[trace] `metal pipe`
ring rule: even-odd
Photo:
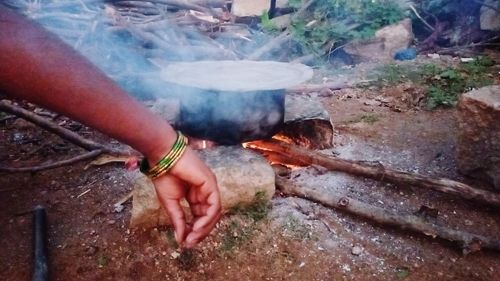
[[[271,0],[270,3],[270,7],[268,15],[269,19],[275,18],[274,17],[276,13],[276,0]]]
[[[33,274],[32,281],[48,281],[48,257],[46,243],[46,212],[44,206],[36,206],[33,211]]]

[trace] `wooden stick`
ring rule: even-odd
[[[380,164],[378,165],[368,164],[364,162],[342,159],[334,157],[328,157],[316,152],[305,149],[297,146],[275,141],[256,141],[246,144],[249,148],[274,151],[293,159],[296,158],[306,163],[319,165],[333,171],[338,171],[382,181],[388,182],[404,186],[416,186],[435,190],[443,193],[450,194],[466,199],[489,205],[498,208],[500,207],[500,194],[496,194],[485,190],[478,189],[463,183],[444,178],[435,178],[427,176],[395,170],[387,168]]]
[[[424,23],[425,26],[432,31],[433,31],[436,29],[431,25],[423,18],[421,16],[413,5],[409,5],[410,10],[411,9],[418,19],[420,19],[422,23]]]
[[[5,100],[0,100],[0,110],[17,116],[35,124],[46,130],[51,132],[68,141],[85,149],[90,151],[99,150],[103,152],[114,154],[131,154],[127,151],[121,150],[108,147],[104,145],[85,138],[81,136],[38,115],[18,106],[14,105],[9,101]]]
[[[292,93],[297,92],[302,93],[317,92],[326,89],[334,90],[338,90],[352,87],[353,86],[351,83],[344,81],[335,81],[337,82],[332,82],[321,84],[305,84],[299,85],[289,89],[286,91]]]
[[[28,167],[22,167],[18,168],[12,167],[0,167],[0,172],[16,173],[25,172],[37,172],[56,168],[64,166],[69,165],[82,161],[94,158],[104,152],[101,150],[94,150],[83,154],[69,159],[56,162],[52,163],[48,163],[42,164],[38,166]]]
[[[216,15],[216,14],[213,10],[208,7],[206,7],[202,6],[197,3],[192,3],[191,1],[183,0],[148,0],[144,1],[139,1],[140,3],[147,2],[158,4],[161,4],[173,6],[182,9],[199,11],[207,14]],[[127,0],[127,4],[129,5],[135,1]],[[118,4],[122,1],[113,1],[117,4]]]
[[[353,214],[386,226],[394,226],[422,233],[428,236],[437,237],[458,243],[462,248],[464,254],[475,252],[484,248],[496,250],[500,250],[500,237],[488,237],[467,232],[453,229],[426,221],[422,218],[411,214],[402,214],[389,211],[385,209],[370,205],[334,192],[326,192],[323,190],[298,186],[290,180],[285,179],[281,177],[276,177],[276,185],[283,194],[290,196],[296,196],[322,204],[326,206],[344,211],[350,214]]]
[[[192,10],[197,10],[192,8],[197,8],[201,7],[208,8],[222,8],[226,6],[226,0],[192,0],[188,1],[168,0],[161,0],[157,1],[151,0],[116,0],[112,2],[119,5],[134,6],[144,6],[156,3],[175,6],[181,8],[188,8]]]

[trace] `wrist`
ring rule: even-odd
[[[154,138],[150,139],[146,149],[142,152],[148,160],[150,166],[152,167],[159,161],[168,153],[170,152],[176,140],[177,136],[176,132],[169,126],[166,128],[158,129],[158,133]]]
[[[173,168],[183,155],[187,148],[188,143],[188,139],[181,132],[177,132],[176,140],[173,146],[168,153],[163,156],[160,160],[156,162],[145,159],[142,160],[140,166],[140,170],[145,174],[152,179],[157,178],[169,172]],[[156,163],[154,165],[151,163]]]

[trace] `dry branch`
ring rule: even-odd
[[[332,82],[320,84],[304,84],[296,86],[287,90],[287,92],[297,92],[301,93],[316,92],[327,89],[334,90],[338,90],[352,87],[353,86],[351,83],[344,81],[335,81],[337,82]]]
[[[47,119],[27,110],[15,105],[10,102],[6,100],[0,100],[0,110],[17,116],[35,124],[46,130],[51,132],[68,141],[85,149],[90,151],[99,150],[104,153],[119,154],[131,154],[127,151],[121,150],[108,147],[104,145],[85,138],[67,129],[52,122]]]
[[[386,226],[394,226],[422,233],[429,236],[437,237],[458,243],[461,245],[464,255],[484,248],[496,250],[500,250],[500,237],[496,237],[492,238],[463,231],[455,230],[445,226],[441,226],[424,220],[423,218],[409,214],[402,214],[393,212],[332,192],[326,192],[323,190],[305,187],[299,187],[291,181],[280,177],[276,177],[276,184],[283,194],[290,196],[297,196],[302,198],[320,203],[326,206],[344,211],[348,213],[353,214]]]
[[[12,167],[0,167],[0,172],[16,173],[25,172],[37,172],[56,168],[69,165],[74,164],[78,162],[91,159],[103,153],[103,150],[94,150],[83,154],[69,159],[56,162],[52,163],[46,163],[38,166],[28,167],[22,167],[18,168]]]
[[[114,4],[120,5],[121,2],[125,2],[129,6],[133,5],[134,2],[138,2],[142,5],[146,2],[157,4],[161,4],[187,10],[193,10],[201,12],[212,15],[218,15],[210,8],[212,7],[202,6],[204,4],[215,4],[210,1],[198,1],[192,2],[194,1],[180,0],[154,0],[138,1],[134,1],[128,0],[126,1],[113,1]]]
[[[450,194],[466,199],[500,208],[500,194],[496,194],[488,191],[474,188],[466,184],[444,178],[435,178],[427,176],[395,170],[387,168],[380,164],[375,165],[364,162],[351,160],[347,160],[334,157],[328,157],[319,153],[296,146],[276,141],[256,141],[248,144],[249,148],[264,150],[271,150],[281,154],[289,158],[295,158],[299,159],[305,163],[319,165],[333,171],[339,171],[380,181],[383,181],[405,186],[416,186],[435,190],[443,193]]]

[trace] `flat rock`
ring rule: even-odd
[[[500,92],[500,86],[496,85],[494,86],[484,87],[464,94],[460,99],[458,105],[458,113],[459,129],[457,149],[457,156],[459,171],[464,174],[470,176],[485,180],[492,185],[498,190],[500,190]]]
[[[247,205],[255,200],[257,194],[264,194],[265,199],[270,200],[275,192],[275,175],[273,169],[263,157],[256,153],[238,146],[219,146],[214,148],[198,151],[200,156],[212,170],[216,176],[221,194],[222,209],[228,210],[236,206]],[[142,227],[147,228],[162,225],[169,225],[170,221],[167,216],[158,200],[154,186],[150,180],[139,172],[133,172],[133,179],[134,185],[132,214],[130,222],[130,227]],[[185,211],[188,211],[187,202],[183,202]]]
[[[329,114],[320,101],[305,94],[287,94],[285,101],[285,123],[283,128],[279,135],[286,138],[296,144],[312,149],[322,149],[331,148],[333,141],[334,128]]]
[[[414,37],[413,34],[411,21],[410,19],[406,19],[396,24],[387,26],[382,28],[376,32],[374,38],[369,40],[357,40],[350,43],[343,49],[358,62],[383,61],[392,61],[396,52],[399,50],[408,48],[412,42]]]
[[[148,228],[160,225],[166,225],[170,222],[165,215],[161,205],[157,197],[154,185],[152,183],[145,175],[138,171],[131,172],[131,179],[133,183],[133,196],[131,216],[130,223],[130,227],[141,227]]]
[[[279,16],[271,19],[271,23],[279,29],[281,30],[286,28],[290,26],[292,20],[292,16],[291,14],[287,14],[285,15]]]

